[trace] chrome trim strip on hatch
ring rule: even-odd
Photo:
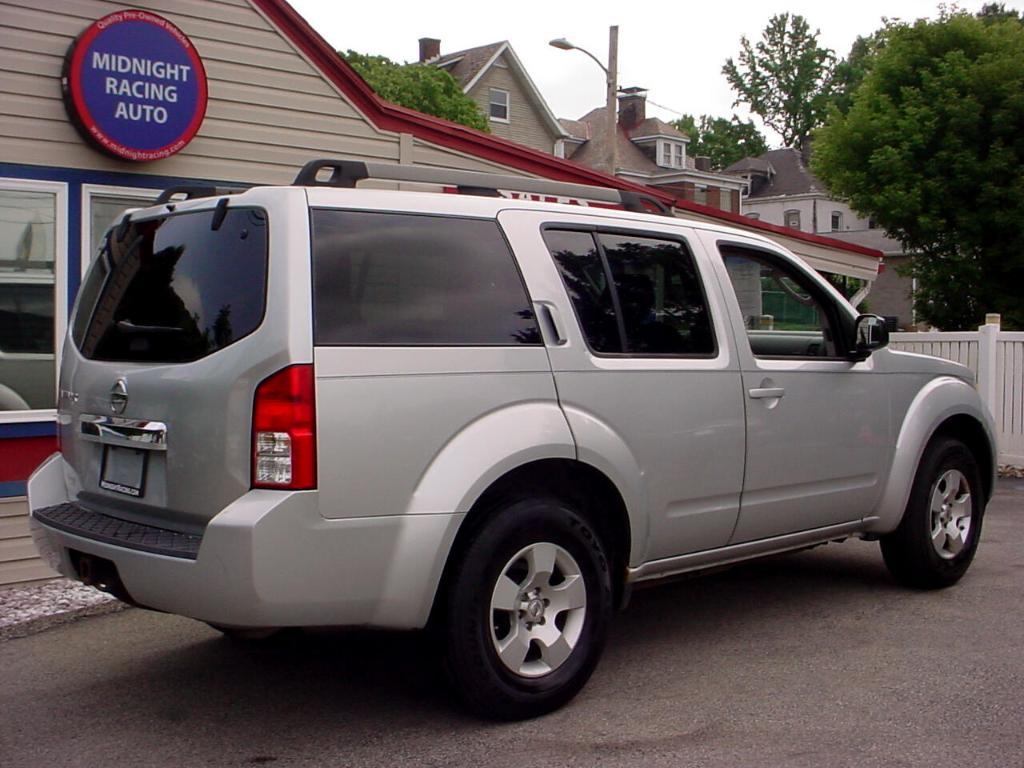
[[[82,414],[80,418],[80,432],[82,439],[103,444],[153,450],[167,451],[167,427],[163,422],[140,420],[98,415]]]

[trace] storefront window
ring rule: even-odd
[[[57,196],[53,193],[0,187],[0,412],[54,408],[55,402],[55,285],[57,242]]]
[[[111,224],[120,219],[126,209],[146,207],[156,200],[157,193],[150,194],[144,193],[127,195],[90,194],[88,207],[89,215],[89,250],[83,261],[90,260],[97,253],[104,234],[107,229]]]

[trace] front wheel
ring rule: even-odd
[[[943,588],[957,582],[966,572],[972,561],[980,539],[984,502],[980,471],[972,454],[964,444],[952,438],[940,438],[929,444],[922,458],[902,521],[894,532],[883,537],[880,543],[886,565],[897,580],[909,586],[925,589]]]
[[[466,704],[478,714],[501,719],[522,719],[542,715],[566,703],[581,689],[595,668],[604,644],[611,613],[612,597],[608,560],[600,541],[586,522],[571,507],[555,499],[529,499],[508,504],[495,511],[472,538],[450,582],[445,620],[446,668],[455,689]]]

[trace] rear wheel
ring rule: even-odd
[[[972,562],[980,537],[984,503],[980,472],[974,457],[963,443],[951,438],[939,438],[929,444],[921,461],[903,518],[897,530],[881,539],[881,548],[887,567],[897,580],[909,586],[927,589],[941,588],[953,584],[963,576]]]
[[[581,689],[595,668],[604,644],[611,613],[612,597],[608,560],[594,532],[572,508],[556,499],[528,499],[504,505],[476,532],[450,582],[444,627],[446,667],[454,687],[465,703],[478,714],[503,719],[521,719],[541,715],[566,703]]]

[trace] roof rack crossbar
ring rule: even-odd
[[[162,205],[172,201],[175,195],[184,195],[184,200],[236,194],[246,191],[247,187],[222,187],[198,185],[180,185],[167,188],[157,198],[155,205]]]
[[[345,160],[320,159],[308,162],[300,171],[293,182],[296,186],[323,186],[353,188],[360,181],[367,179],[455,186],[460,193],[495,197],[501,189],[531,194],[583,199],[622,205],[626,210],[650,213],[652,207],[659,213],[671,215],[668,207],[654,196],[632,191],[535,178],[418,166]],[[324,171],[330,171],[329,175],[321,177]],[[651,207],[644,206],[645,200]]]

